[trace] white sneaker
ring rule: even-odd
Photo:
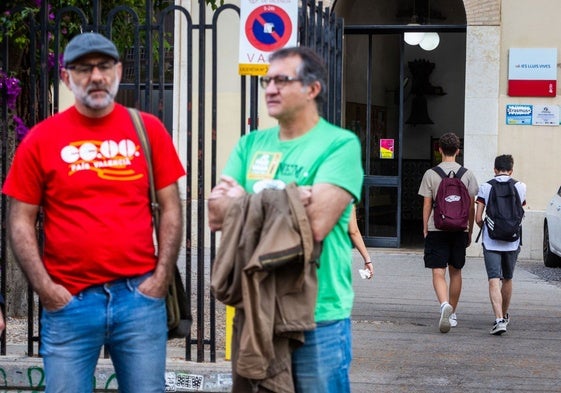
[[[439,328],[440,332],[445,333],[447,333],[450,329],[451,328],[450,317],[453,311],[453,310],[452,306],[448,303],[444,303],[441,307],[441,313],[439,323]]]
[[[456,327],[458,325],[457,318],[455,313],[453,313],[452,315],[451,313],[450,320],[450,326],[452,327]]]
[[[496,321],[495,322],[490,332],[491,335],[500,335],[506,332],[507,330],[507,325],[505,320],[503,319]]]

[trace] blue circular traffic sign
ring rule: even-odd
[[[246,35],[249,42],[258,50],[270,52],[282,48],[290,39],[292,32],[292,22],[285,10],[280,7],[271,5],[265,5],[257,8],[251,12],[247,19],[245,27]]]

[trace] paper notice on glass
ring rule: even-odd
[[[559,126],[559,106],[555,105],[533,105],[532,121],[532,125]]]
[[[394,157],[394,139],[380,139],[380,158],[383,159],[393,159]]]

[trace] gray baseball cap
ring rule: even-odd
[[[94,32],[89,32],[87,33],[83,33],[72,38],[65,49],[63,57],[63,63],[65,67],[69,64],[88,54],[98,53],[111,57],[117,61],[119,61],[119,54],[115,44],[102,35]]]

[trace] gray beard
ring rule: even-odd
[[[118,91],[119,85],[119,81],[117,77],[112,84],[104,99],[95,99],[90,96],[87,90],[91,88],[91,85],[86,88],[85,90],[78,86],[74,82],[70,76],[69,81],[71,90],[78,101],[79,101],[85,106],[90,109],[98,110],[107,108],[109,106],[113,103]]]

